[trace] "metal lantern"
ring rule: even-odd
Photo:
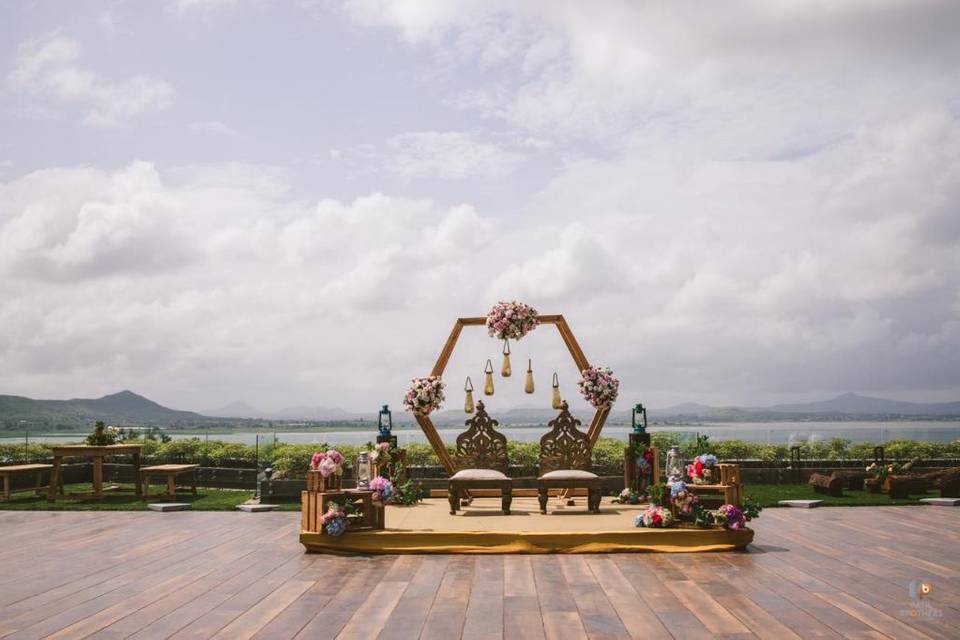
[[[384,404],[379,412],[378,419],[378,425],[379,435],[387,437],[391,436],[392,424],[392,414],[387,404]]]
[[[370,476],[370,468],[368,452],[364,451],[359,453],[356,466],[357,484],[357,488],[364,489],[368,487],[371,479]]]
[[[668,451],[666,459],[666,473],[669,483],[674,483],[682,480],[684,476],[684,465],[681,452],[678,446],[672,446]]]
[[[647,412],[642,403],[638,403],[633,407],[632,414],[632,420],[633,432],[639,434],[645,434],[647,426]],[[640,417],[640,421],[638,423],[638,416]]]

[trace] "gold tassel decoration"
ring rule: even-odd
[[[494,371],[492,363],[490,359],[488,359],[485,368],[485,378],[484,395],[490,396],[494,395],[493,371]]]
[[[504,339],[503,355],[503,359],[501,372],[501,376],[505,378],[510,377],[512,373],[512,370],[510,360],[510,353],[511,353],[508,339]]]
[[[535,390],[534,380],[533,376],[532,367],[532,359],[528,359],[528,369],[526,375],[525,381],[524,388],[525,393],[529,394],[533,394]]]
[[[466,379],[464,390],[465,390],[465,400],[464,409],[465,413],[470,414],[474,412],[475,406],[473,396],[473,385],[469,375]]]
[[[559,387],[558,375],[555,371],[553,375],[552,388],[552,405],[551,405],[554,410],[560,410],[562,407],[562,399],[560,394]]]

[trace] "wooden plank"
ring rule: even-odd
[[[672,637],[657,616],[638,593],[631,582],[625,578],[614,560],[606,556],[588,556],[586,561],[600,586],[627,630],[631,638],[667,639]]]
[[[572,593],[585,631],[590,638],[629,638],[630,635],[604,591],[598,583],[586,560],[584,555],[559,556],[561,571]]]
[[[379,636],[380,640],[402,640],[419,638],[428,614],[442,581],[451,556],[430,556],[424,558],[397,605],[392,612]]]
[[[420,637],[426,640],[434,639],[441,640],[460,637],[465,619],[476,558],[472,556],[457,556],[451,559],[430,610]]]
[[[504,557],[504,637],[509,639],[514,638],[520,640],[538,640],[545,638],[545,634],[537,592],[531,557],[510,555]]]
[[[504,569],[503,556],[480,556],[476,560],[462,637],[469,640],[482,640],[502,638],[504,634]]]
[[[546,639],[588,638],[575,603],[575,596],[562,574],[557,555],[533,556],[532,562],[545,635]]]
[[[580,371],[587,369],[590,365],[574,335],[562,315],[556,320],[556,326],[563,340]]]

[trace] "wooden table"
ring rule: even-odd
[[[56,501],[56,487],[60,481],[61,466],[63,457],[83,457],[92,459],[93,465],[93,495],[97,498],[102,497],[103,460],[105,456],[131,455],[134,468],[134,480],[136,495],[142,495],[140,468],[142,445],[138,444],[119,444],[104,446],[78,445],[61,445],[52,447],[54,459],[48,494],[48,501]]]

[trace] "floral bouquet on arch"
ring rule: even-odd
[[[514,300],[509,302],[501,301],[494,305],[487,314],[486,325],[490,336],[503,340],[508,339],[519,340],[539,325],[538,312],[533,307]]]
[[[612,405],[617,399],[620,381],[614,376],[612,370],[608,367],[596,367],[592,366],[583,370],[581,380],[577,382],[580,393],[593,407],[600,409]]]
[[[445,398],[444,391],[444,383],[439,376],[429,376],[411,379],[411,386],[406,393],[403,402],[405,409],[417,415],[425,416],[440,407]]]

